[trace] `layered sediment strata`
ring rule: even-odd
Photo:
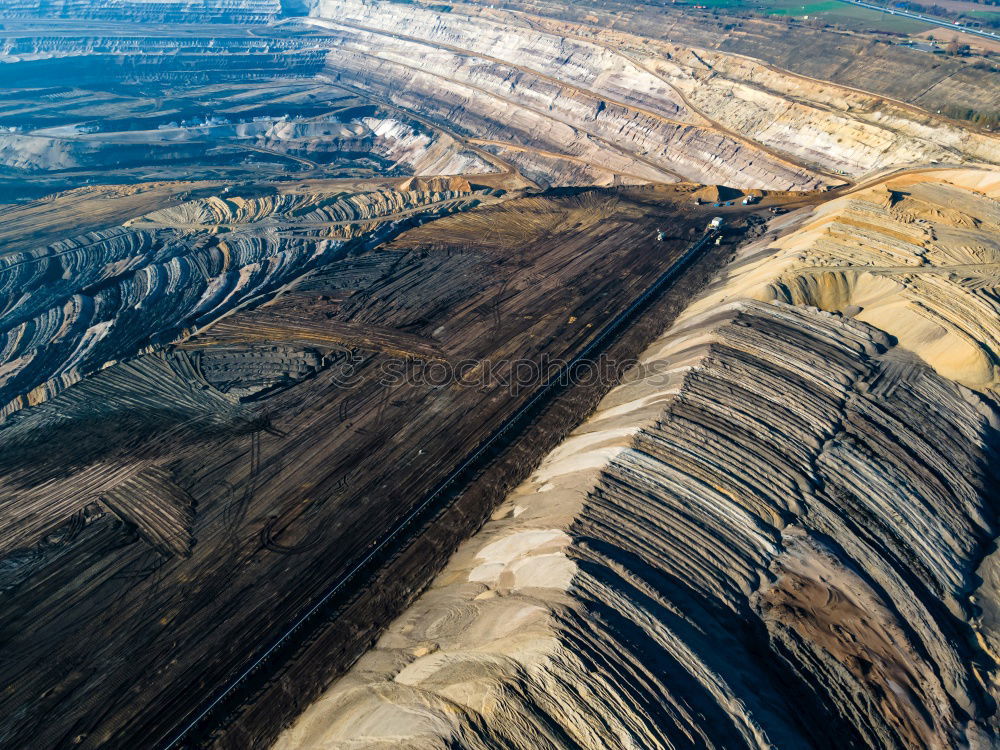
[[[252,198],[214,196],[190,201],[129,220],[125,226],[103,229],[39,248],[0,255],[0,371],[4,380],[0,395],[0,418],[21,408],[45,401],[69,385],[113,363],[185,338],[245,304],[258,302],[318,267],[347,253],[349,240],[379,241],[394,230],[394,222],[418,214],[429,217],[474,206],[492,192],[473,190],[468,182],[458,181],[443,192],[395,191],[319,194],[281,193]]]
[[[839,181],[837,175],[855,176],[891,167],[932,162],[1000,161],[1000,145],[993,135],[969,131],[940,117],[854,89],[792,75],[744,57],[669,44],[651,38],[575,23],[466,5],[449,6],[447,12],[431,7],[343,0],[318,1],[310,23],[325,29],[332,45],[325,75],[329,80],[367,92],[447,125],[514,163],[535,180],[558,184],[581,179],[604,182],[685,179],[704,183],[719,182],[738,186],[803,189]]]
[[[607,184],[616,178],[628,182],[693,180],[699,182],[723,182],[752,187],[812,188],[824,180],[806,168],[771,158],[753,145],[734,142],[724,134],[702,128],[668,84],[596,45],[477,19],[464,19],[417,8],[408,16],[406,37],[398,34],[403,6],[370,6],[349,2],[324,4],[317,11],[325,17],[317,20],[337,46],[329,55],[326,75],[332,83],[364,90],[444,124],[509,160],[534,180],[556,185],[582,179]],[[558,156],[568,157],[560,166]]]
[[[280,738],[277,748],[356,747],[916,747],[989,746],[995,733],[995,630],[996,564],[990,551],[997,534],[998,440],[996,223],[1000,183],[996,173],[952,171],[900,178],[777,220],[771,235],[744,248],[715,284],[641,357],[639,366],[462,547],[433,585],[367,654]]]
[[[199,24],[196,12],[177,25],[99,23],[88,34],[65,22],[10,21],[0,41],[0,79],[12,86],[88,86],[111,75],[128,80],[172,84],[295,75],[310,76],[413,114],[489,161],[504,163],[540,185],[599,184],[687,181],[731,184],[742,188],[810,189],[890,168],[925,163],[1000,162],[997,138],[917,106],[786,71],[700,42],[698,36],[668,34],[669,42],[648,25],[650,13],[634,14],[641,23],[600,28],[571,10],[536,9],[540,14],[476,4],[366,3],[359,0],[319,0],[294,7],[312,16],[248,29],[236,24]],[[29,167],[47,153],[67,169],[95,161],[95,154],[118,148],[126,160],[148,152],[173,160],[196,158],[197,146],[184,137],[141,145],[105,137],[48,141],[49,134],[6,135],[9,164]],[[337,146],[336,133],[314,138],[304,132],[279,137],[306,142],[293,146],[308,151],[325,137],[327,146]],[[980,92],[969,82],[969,97],[988,102],[996,72],[984,67]],[[65,56],[79,61],[67,72]],[[964,66],[953,77],[967,76]]]
[[[744,268],[727,293],[813,306],[854,317],[893,335],[899,347],[913,353],[944,377],[996,397],[1000,380],[1000,304],[997,299],[1000,223],[996,172],[962,172],[940,171],[901,177],[837,199],[818,208],[801,229],[774,243],[769,256]]]
[[[126,19],[135,22],[149,22],[168,23],[213,22],[259,24],[273,21],[282,11],[280,0],[9,0],[3,9],[4,16],[12,18],[64,18],[121,20]]]
[[[150,131],[117,131],[98,133],[63,132],[74,128],[55,128],[32,133],[0,133],[0,166],[25,174],[66,170],[95,170],[103,167],[154,166],[210,166],[215,162],[236,162],[250,151],[274,157],[286,156],[302,165],[316,169],[369,157],[382,163],[385,173],[433,175],[446,174],[483,174],[496,170],[481,157],[457,144],[454,139],[391,117],[367,117],[341,122],[331,117],[305,121],[291,121],[277,117],[245,123],[165,126]]]
[[[166,82],[189,87],[192,83],[224,80],[245,82],[267,78],[314,75],[322,66],[326,50],[315,42],[305,41],[275,25],[260,26],[253,29],[237,24],[201,24],[181,21],[167,24],[130,22],[119,18],[113,21],[35,20],[5,19],[0,37],[0,81],[8,88],[87,86],[110,81]]]
[[[500,9],[493,3],[472,3],[454,7],[481,8],[501,14],[512,11],[528,15],[530,20],[551,19],[569,21],[593,30],[613,29],[648,38],[673,42],[700,51],[718,51],[763,61],[799,75],[873,93],[884,98],[910,103],[932,113],[938,110],[965,110],[974,104],[979,111],[990,112],[1000,109],[1000,88],[983,83],[994,80],[992,66],[970,59],[942,56],[892,42],[896,40],[831,28],[817,28],[782,17],[756,18],[727,16],[724,8],[700,8],[669,3],[651,9],[626,0],[583,0],[571,3],[554,0],[507,0]]]
[[[424,176],[465,174],[507,185],[526,182],[512,174],[512,168],[487,152],[398,111],[380,108],[360,97],[322,81],[283,76],[265,81],[233,82],[218,81],[210,84],[128,83],[111,86],[106,81],[89,86],[39,89],[17,85],[0,93],[0,201],[24,203],[43,194],[86,184],[206,179],[250,183],[299,177],[346,178]]]
[[[322,67],[325,51],[290,38],[248,38],[240,28],[228,35],[190,32],[182,27],[183,35],[143,34],[141,30],[132,29],[116,34],[111,29],[105,37],[79,33],[78,29],[41,33],[33,29],[21,34],[8,34],[4,40],[0,76],[9,85],[59,86],[69,82],[78,84],[115,77],[190,83],[194,81],[219,79],[244,81],[281,75],[312,75]],[[60,62],[66,58],[74,58],[79,63],[69,70]]]
[[[2,49],[2,178],[137,181],[198,178],[186,186],[152,184],[62,195],[7,216],[0,366],[0,606],[5,652],[0,745],[130,747],[168,736],[360,561],[531,394],[408,381],[385,388],[384,365],[572,356],[686,249],[708,219],[684,189],[553,191],[427,224],[399,242],[375,249],[405,219],[419,223],[493,197],[473,184],[523,184],[518,171],[541,185],[693,180],[761,188],[812,188],[918,161],[995,161],[995,138],[900,102],[789,74],[739,56],[730,36],[660,44],[661,10],[627,4],[646,32],[603,32],[563,2],[551,19],[489,7],[329,0],[312,8],[323,18],[253,27],[201,21],[253,21],[265,2],[180,4],[186,24],[160,23],[168,3],[144,3],[131,22],[4,21]],[[1000,650],[995,534],[996,251],[995,178],[958,174],[894,181],[814,211],[795,232],[748,249],[722,284],[649,353],[644,368],[522,488],[401,624],[327,699],[336,721],[317,708],[283,741],[490,746],[822,744],[973,745],[990,726],[991,657]],[[335,622],[329,666],[341,669],[442,561],[489,500],[485,493],[385,567],[353,618]],[[992,103],[999,94],[955,59],[902,83],[876,81],[890,54],[825,71],[842,84],[867,65],[868,87],[929,109],[951,77],[966,100]],[[232,747],[257,743],[315,684],[306,667],[268,686],[269,703],[227,737]],[[375,173],[393,190],[332,185],[324,178]],[[407,179],[452,171],[468,179]],[[54,3],[72,14],[96,4]]]

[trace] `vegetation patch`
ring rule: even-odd
[[[931,29],[932,25],[899,16],[895,16],[833,0],[813,0],[805,2],[801,0],[750,0],[746,2],[735,0],[690,0],[686,5],[699,8],[725,10],[733,13],[753,15],[781,16],[839,26],[849,30],[882,32],[902,34],[917,33]]]

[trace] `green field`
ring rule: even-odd
[[[741,10],[788,17],[818,19],[824,22],[859,31],[883,31],[901,33],[918,33],[935,27],[929,24],[854,6],[834,0],[689,0],[686,5],[700,5],[721,10]]]
[[[1000,18],[1000,11],[992,10],[985,10],[981,11],[975,11],[965,12],[963,15],[971,17],[981,21],[994,21]]]

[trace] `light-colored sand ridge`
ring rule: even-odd
[[[988,747],[994,726],[995,562],[988,554],[996,534],[996,480],[996,224],[999,174],[959,171],[895,180],[777,220],[773,235],[745,247],[716,283],[641,357],[641,365],[505,502],[481,531],[464,545],[435,582],[367,654],[281,737],[276,748],[823,747],[835,736],[842,746]],[[955,264],[984,271],[947,271]],[[961,635],[975,631],[980,645]]]

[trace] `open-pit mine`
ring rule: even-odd
[[[1000,87],[1000,59],[987,42],[938,44],[921,24],[848,3],[634,1],[226,0],[0,0],[0,748],[291,750],[454,748],[530,750],[697,748],[994,748],[1000,745]]]

